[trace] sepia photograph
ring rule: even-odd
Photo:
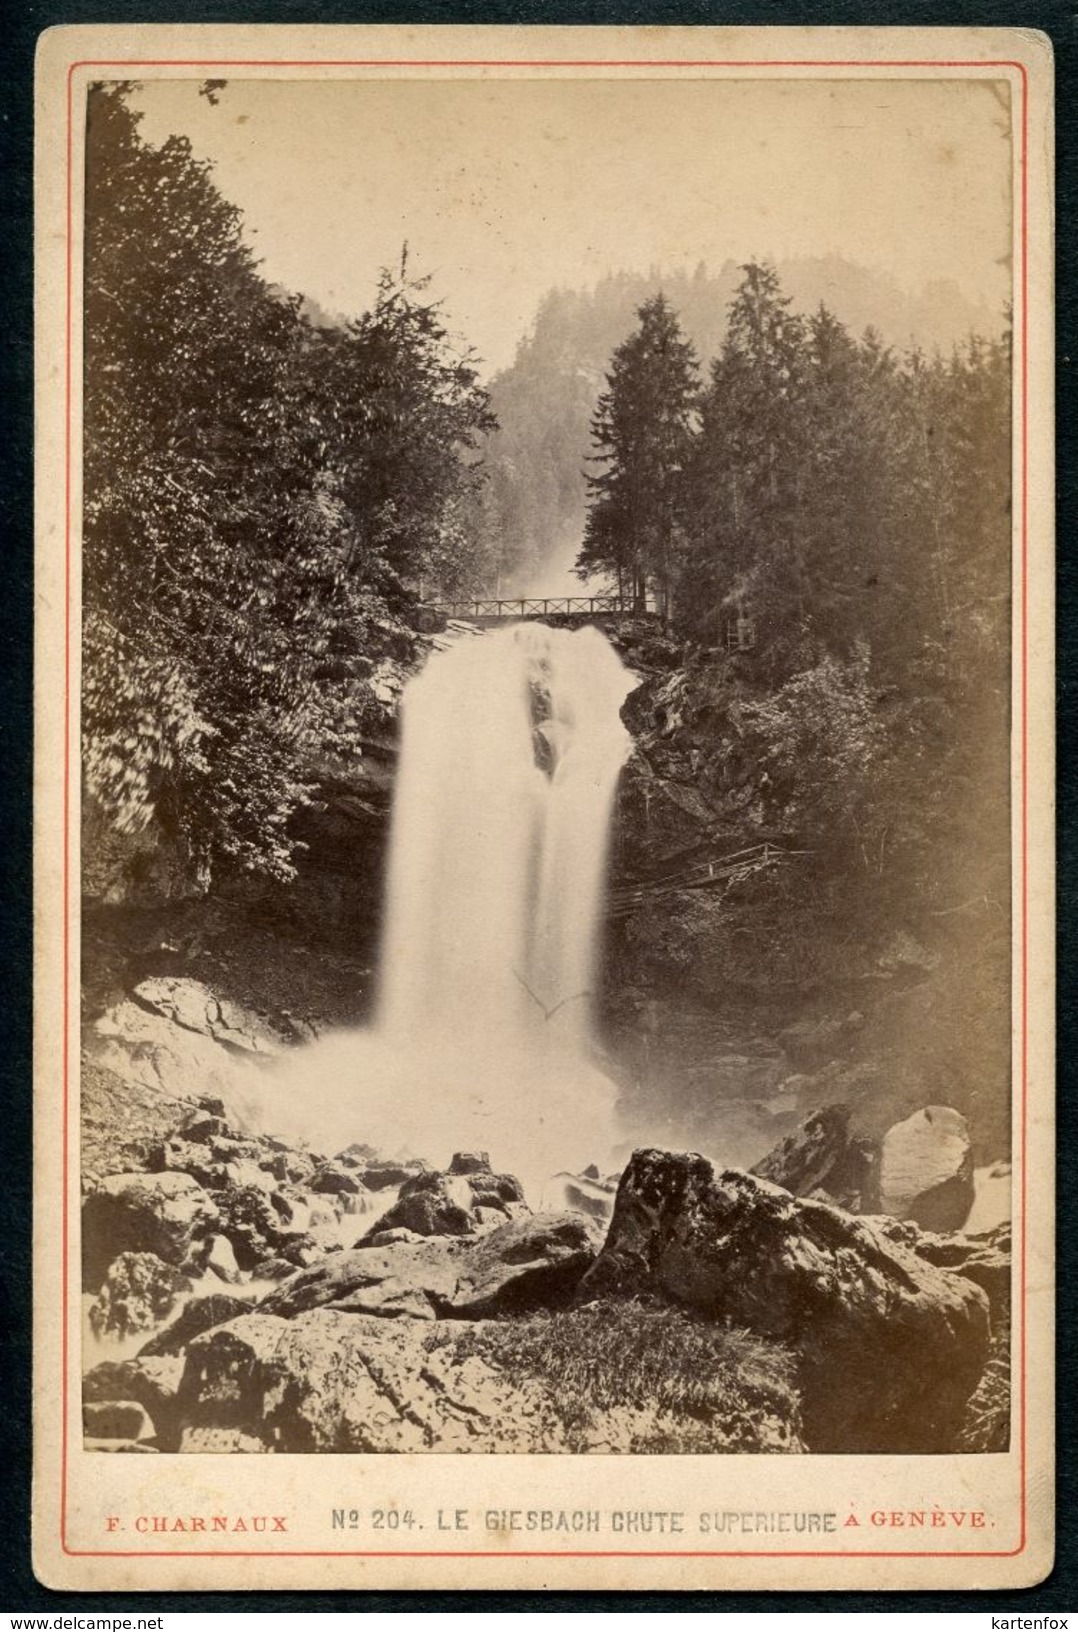
[[[1004,62],[693,73],[457,64],[452,72],[255,65],[247,53],[126,52],[67,71],[77,181],[69,183],[69,469],[76,471],[68,582],[70,914],[63,1245],[70,1258],[64,1349],[79,1467],[130,1483],[126,1453],[213,1486],[265,1455],[377,1467],[380,1480],[439,1458],[536,1470],[651,1465],[670,1489],[711,1457],[770,1481],[752,1502],[649,1500],[531,1497],[487,1508],[485,1543],[537,1531],[546,1545],[668,1547],[688,1523],[696,1549],[1013,1548],[983,1500],[943,1512],[933,1479],[1027,1462],[1012,1230],[1026,1190],[1016,962],[1028,891],[1016,791],[1027,731],[1015,653],[1025,604],[1026,392],[1025,85]],[[97,1545],[211,1547],[240,1511],[187,1493],[179,1503],[113,1504]],[[852,1479],[867,1459],[920,1471],[895,1513],[806,1494],[783,1497],[784,1468],[809,1461]],[[324,1511],[323,1546],[418,1544],[436,1521],[404,1498],[376,1507],[343,1495]],[[254,1540],[275,1525],[248,1497],[237,1529]]]

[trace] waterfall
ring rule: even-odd
[[[376,1017],[370,1030],[325,1039],[306,1052],[302,1091],[312,1113],[332,1081],[334,1124],[345,1137],[423,1155],[441,1164],[454,1149],[485,1148],[496,1165],[538,1185],[556,1170],[607,1161],[615,1142],[612,1086],[590,1060],[598,943],[612,803],[630,741],[619,708],[635,682],[601,632],[593,627],[570,631],[525,622],[461,639],[433,655],[403,693],[400,767],[395,791]]]

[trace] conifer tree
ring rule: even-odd
[[[614,353],[605,391],[601,394],[592,423],[593,461],[604,468],[588,476],[590,505],[577,569],[582,577],[598,571],[612,574],[620,592],[642,606],[649,588],[654,590],[665,615],[684,518],[685,478],[694,436],[698,381],[696,357],[666,299],[660,295],[639,307],[639,327]]]
[[[809,580],[799,527],[807,455],[805,402],[806,366],[805,327],[801,318],[791,313],[772,267],[750,262],[731,305],[727,333],[701,402],[701,428],[691,472],[691,532],[688,569],[679,599],[679,615],[699,633],[713,639],[735,606],[784,625],[804,617]]]

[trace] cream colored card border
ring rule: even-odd
[[[1053,809],[1051,50],[1043,35],[1024,30],[152,26],[52,29],[39,42],[36,163],[37,345],[35,1413],[34,1561],[39,1578],[52,1588],[132,1590],[255,1588],[964,1588],[1025,1586],[1045,1577],[1052,1559]],[[207,74],[227,69],[228,76],[508,77],[745,77],[988,76],[1010,82],[1014,115],[1015,382],[1013,683],[1015,1334],[1012,1450],[1007,1455],[948,1457],[603,1457],[342,1456],[106,1456],[83,1453],[78,1388],[78,888],[80,212],[83,96],[89,79]],[[766,1537],[757,1550],[709,1552],[697,1515],[714,1510],[808,1507],[835,1512],[839,1528],[795,1554]],[[135,1533],[133,1515],[283,1515],[287,1533],[199,1537]],[[547,1538],[484,1528],[486,1510],[547,1508],[600,1513],[601,1533]],[[406,1537],[332,1531],[331,1509],[394,1507],[419,1514],[425,1528]],[[613,1529],[613,1514],[630,1508],[683,1512],[682,1534],[640,1539]],[[915,1532],[871,1519],[913,1508],[943,1513],[944,1523]],[[949,1513],[984,1514],[984,1527],[955,1526]]]

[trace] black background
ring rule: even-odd
[[[740,0],[530,0],[375,0],[353,7],[336,0],[218,0],[217,4],[120,0],[16,1],[0,22],[0,258],[0,857],[0,1203],[0,1612],[120,1611],[133,1615],[182,1610],[507,1612],[517,1610],[604,1612],[695,1611],[984,1610],[1024,1614],[1074,1610],[1078,1632],[1078,1475],[1075,1452],[1078,1405],[1074,1361],[1078,1276],[1067,1275],[1075,1234],[1078,1152],[1071,1058],[1078,1043],[1078,1014],[1067,1000],[1078,910],[1078,837],[1074,833],[1075,779],[1071,725],[1078,653],[1078,553],[1075,534],[1075,372],[1078,366],[1075,218],[1078,183],[1078,14],[1063,0],[1034,4],[937,0],[936,4],[774,3]],[[50,1591],[35,1581],[30,1567],[31,1163],[32,474],[33,398],[32,295],[32,152],[33,52],[41,30],[62,23],[147,23],[406,23],[967,25],[1036,28],[1048,34],[1055,48],[1057,81],[1057,295],[1059,842],[1059,1239],[1058,1546],[1056,1567],[1044,1584],[1024,1591],[898,1593],[576,1592],[527,1593],[337,1592],[70,1593]]]

